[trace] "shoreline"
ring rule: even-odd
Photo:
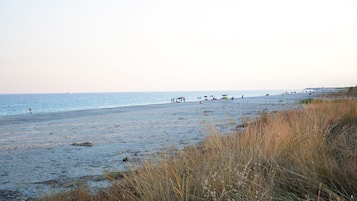
[[[1,100],[0,105],[1,112],[0,117],[8,117],[20,115],[39,114],[62,112],[67,112],[100,109],[108,109],[121,107],[140,106],[146,106],[158,104],[167,104],[180,97],[185,97],[186,102],[196,102],[202,100],[206,97],[210,98],[214,97],[220,100],[221,94],[229,94],[229,97],[240,97],[244,94],[245,97],[256,97],[263,96],[268,93],[272,95],[278,95],[286,93],[288,90],[235,90],[229,91],[200,91],[172,92],[122,93],[90,93],[58,94],[14,94],[0,95]],[[299,89],[299,93],[304,91]],[[59,102],[56,100],[61,100],[64,102]]]
[[[95,115],[113,112],[120,112],[120,110],[125,111],[126,108],[131,109],[137,109],[149,107],[153,107],[157,106],[158,107],[166,105],[185,103],[186,104],[191,103],[195,104],[200,102],[219,101],[223,100],[222,98],[214,100],[194,100],[183,102],[174,102],[156,103],[133,105],[129,105],[113,107],[93,108],[74,110],[63,111],[45,112],[33,113],[29,114],[29,113],[10,115],[6,115],[0,116],[0,123],[11,123],[11,121],[17,122],[15,120],[21,121],[25,120],[26,121],[30,121],[36,119],[45,121],[50,120],[54,120],[50,118],[59,118],[57,119],[66,118],[75,118],[79,116],[88,115]],[[263,95],[258,96],[249,96],[243,98],[245,99],[250,99],[268,97]],[[284,94],[268,95],[271,97],[276,97],[284,95],[294,95],[291,93]],[[243,99],[240,97],[235,97],[235,100]],[[299,94],[309,94],[306,92],[300,92]],[[319,88],[310,88],[316,90]]]
[[[122,161],[126,157],[136,161],[163,151],[170,146],[182,149],[187,146],[199,143],[209,134],[211,126],[222,134],[230,133],[240,125],[243,118],[254,118],[261,112],[266,110],[270,112],[296,108],[298,100],[310,97],[307,93],[268,96],[260,97],[248,97],[243,99],[208,101],[199,102],[173,103],[144,106],[134,106],[109,109],[99,109],[43,115],[34,115],[28,118],[39,117],[36,121],[19,119],[10,124],[1,124],[0,154],[2,159],[1,163],[6,165],[0,168],[0,175],[2,179],[1,190],[8,190],[17,191],[29,197],[37,197],[43,193],[55,192],[76,187],[74,179],[88,178],[82,182],[94,189],[108,185],[108,181],[97,178],[106,172],[124,170],[127,164]],[[89,142],[94,146],[88,147],[73,146],[72,143],[82,143]],[[89,180],[94,177],[98,181]]]

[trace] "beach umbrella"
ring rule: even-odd
[[[223,94],[222,96],[224,96],[221,98],[226,99],[228,99],[227,95],[228,96],[227,94]]]

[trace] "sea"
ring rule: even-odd
[[[104,93],[59,93],[37,94],[0,94],[0,116],[29,115],[35,113],[48,113],[72,111],[95,109],[112,108],[143,105],[162,104],[184,101],[189,102],[197,101],[214,98],[219,99],[224,97],[231,98],[254,97],[259,96],[263,96],[267,94],[272,95],[276,95],[288,92],[297,91],[302,91],[300,90],[241,90],[237,91],[198,91],[164,92],[126,92]]]

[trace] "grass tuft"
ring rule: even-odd
[[[314,100],[311,98],[306,98],[308,99],[303,99],[299,101],[301,105],[302,104],[308,104],[312,102]]]

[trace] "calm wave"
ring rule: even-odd
[[[119,107],[156,104],[171,103],[172,98],[185,97],[185,101],[197,101],[201,99],[205,99],[205,95],[209,99],[213,97],[217,98],[221,98],[224,93],[230,97],[240,97],[243,95],[246,97],[262,96],[268,93],[272,95],[281,94],[287,90],[248,90],[246,91],[201,91],[179,92],[154,92],[110,93],[98,93],[48,94],[12,94],[0,95],[0,116],[21,115],[26,115],[30,114],[30,107],[32,113],[45,113],[71,111],[91,109],[114,108]]]

